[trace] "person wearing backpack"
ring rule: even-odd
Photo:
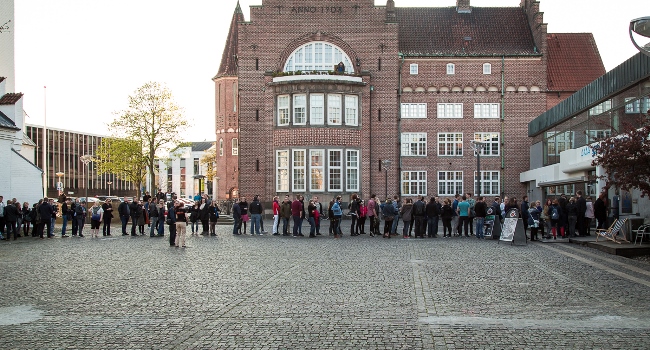
[[[101,221],[102,221],[104,212],[102,207],[99,205],[100,201],[96,201],[91,209],[91,238],[97,237],[98,238],[99,229]]]
[[[342,234],[340,227],[340,223],[342,216],[342,210],[340,206],[341,198],[340,196],[337,196],[333,203],[331,207],[332,217],[332,222],[329,224],[333,226],[333,232],[336,239],[341,238]]]

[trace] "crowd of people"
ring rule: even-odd
[[[594,218],[597,228],[605,228],[608,212],[607,197],[603,192],[593,204],[591,197],[584,197],[582,191],[577,191],[575,197],[568,197],[563,194],[554,199],[547,199],[543,205],[540,201],[529,201],[525,195],[520,202],[514,197],[488,199],[481,196],[475,199],[471,193],[458,194],[451,198],[431,197],[427,200],[422,196],[400,200],[398,196],[380,201],[374,193],[366,201],[353,193],[347,205],[343,204],[341,196],[337,196],[324,206],[317,195],[306,202],[303,195],[295,195],[292,200],[287,194],[282,201],[275,195],[272,204],[272,235],[303,237],[303,222],[308,221],[310,239],[322,235],[320,221],[329,220],[329,235],[339,238],[343,236],[343,217],[350,218],[349,236],[365,235],[389,238],[400,235],[404,238],[438,238],[439,222],[442,222],[442,238],[475,236],[484,240],[484,223],[489,213],[502,220],[510,209],[518,208],[528,239],[588,236]],[[170,246],[185,247],[188,224],[192,235],[216,236],[215,228],[221,211],[219,205],[205,194],[199,194],[194,197],[194,204],[190,206],[160,191],[153,197],[146,193],[141,200],[127,198],[117,206],[117,214],[121,223],[121,234],[135,236],[148,234],[152,237],[163,237],[166,224],[169,232]],[[86,220],[90,220],[90,237],[99,237],[100,229],[103,236],[110,236],[114,209],[112,201],[95,201],[89,209],[78,198],[73,200],[62,195],[56,204],[53,198],[45,198],[31,206],[14,198],[6,202],[0,195],[0,239],[27,237],[52,238],[56,217],[59,212],[62,219],[61,238],[68,238],[68,230],[72,236],[82,237]],[[232,212],[234,223],[232,234],[237,235],[266,235],[263,219],[265,211],[258,195],[250,202],[244,197],[228,202],[228,212]],[[401,233],[397,231],[400,219],[403,223]],[[366,233],[366,221],[370,227]],[[250,232],[246,227],[250,221]]]

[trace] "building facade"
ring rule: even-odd
[[[531,121],[528,127],[528,134],[532,141],[529,150],[531,162],[530,169],[520,175],[520,181],[525,185],[530,197],[537,199],[553,198],[561,194],[574,195],[579,189],[595,198],[603,191],[607,189],[610,200],[615,194],[616,188],[605,189],[605,180],[599,180],[598,177],[605,174],[604,168],[592,165],[594,154],[591,146],[600,139],[614,135],[623,126],[638,122],[639,118],[648,118],[650,111],[650,58],[640,53],[598,78],[556,106]],[[650,217],[650,204],[647,198],[641,198],[638,190],[630,193],[621,193],[620,214],[638,214],[644,218]]]
[[[46,142],[47,156],[47,196],[56,198],[59,194],[59,187],[68,197],[84,197],[88,191],[88,196],[106,195],[123,196],[134,196],[138,189],[131,182],[123,180],[118,176],[113,174],[98,174],[92,162],[85,166],[80,158],[84,155],[94,156],[103,136],[86,134],[73,131],[53,128],[48,126]],[[37,145],[35,163],[40,168],[43,162],[43,126],[26,124],[24,133]],[[56,173],[64,174],[59,177]],[[60,181],[62,186],[58,186]]]
[[[217,141],[217,171],[223,184],[217,198],[260,195],[267,201],[273,196],[296,193],[326,197],[352,194],[388,196],[440,195],[447,198],[457,193],[478,192],[485,195],[522,194],[525,190],[518,175],[529,168],[529,156],[527,128],[529,122],[548,108],[548,34],[537,1],[524,0],[517,6],[506,8],[472,7],[469,0],[459,0],[455,7],[400,8],[391,0],[384,6],[375,6],[374,0],[334,1],[330,2],[263,0],[262,5],[250,7],[251,18],[246,22],[238,4],[234,13],[219,72],[215,77]],[[476,160],[472,146],[474,140],[482,145],[480,174],[476,173]],[[596,60],[602,64],[596,49]]]
[[[182,198],[192,198],[199,193],[205,193],[212,198],[218,191],[217,187],[221,177],[212,178],[208,177],[211,172],[209,168],[213,167],[214,162],[206,161],[206,155],[213,155],[215,152],[215,142],[193,142],[187,147],[181,147],[172,151],[167,159],[162,159],[158,161],[158,183],[161,190],[166,193],[173,193]]]

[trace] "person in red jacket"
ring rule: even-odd
[[[297,195],[296,194],[295,199],[292,203],[291,207],[293,222],[294,220],[293,233],[293,237],[296,237],[303,236],[299,231],[299,227],[301,224],[301,216],[303,212],[303,203],[299,200],[301,196]]]
[[[272,230],[273,235],[279,235],[278,230],[279,218],[280,214],[280,210],[279,197],[274,195],[273,200],[273,212],[274,222]]]

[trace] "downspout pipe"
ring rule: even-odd
[[[397,194],[400,199],[402,195],[401,190],[402,189],[401,182],[401,178],[402,160],[401,151],[402,147],[401,140],[401,108],[402,86],[402,71],[405,60],[405,55],[401,53],[398,53],[400,60],[401,58],[400,65],[398,72],[398,78],[397,101],[397,119],[398,141],[397,153],[398,159],[397,177],[398,181],[398,189]]]
[[[505,119],[505,59],[505,55],[502,56],[501,77],[501,117],[500,115],[501,133],[500,139],[501,147],[501,153],[500,151],[501,159],[501,197],[503,197],[504,192],[504,188],[505,180],[504,182],[505,164],[505,151],[504,147],[505,143],[504,141]]]

